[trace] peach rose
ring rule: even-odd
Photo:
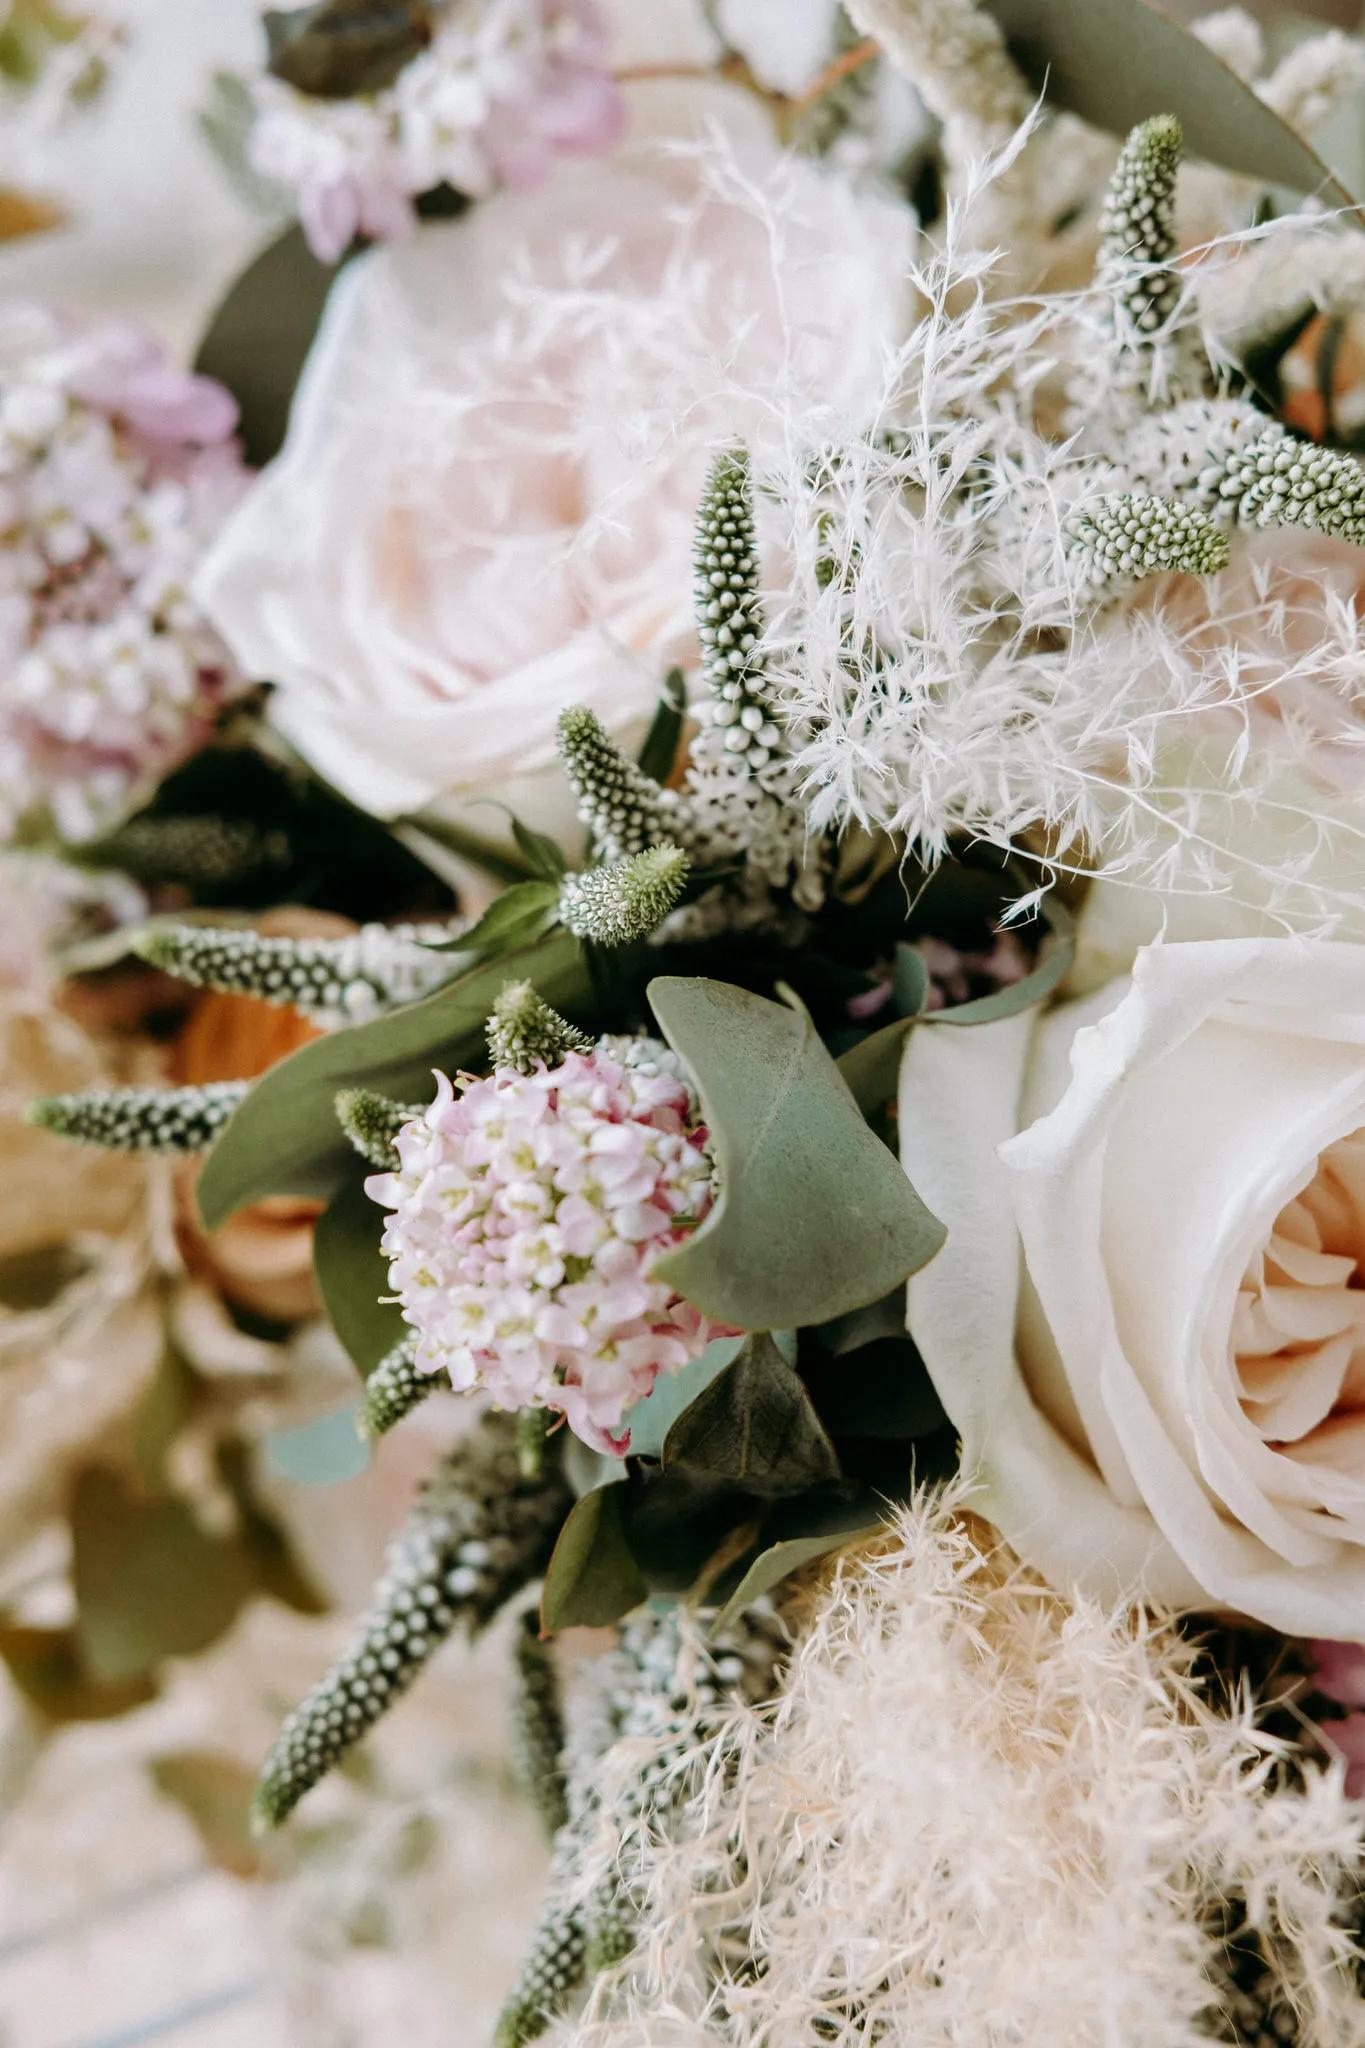
[[[1023,1556],[1061,1585],[1234,1610],[1290,1633],[1365,1642],[1365,946],[1279,937],[1165,945],[1141,951],[1131,978],[1087,1001],[974,1029],[923,1026],[912,1035],[901,1078],[900,1129],[907,1170],[950,1232],[943,1252],[910,1283],[908,1320],[980,1487],[979,1505]]]

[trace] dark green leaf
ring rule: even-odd
[[[170,1656],[196,1654],[228,1629],[252,1587],[254,1576],[249,1555],[239,1542],[206,1532],[186,1502],[173,1498],[148,1499],[130,1487],[116,1471],[89,1467],[77,1481],[72,1504],[73,1573],[80,1644],[92,1675],[105,1681],[141,1678]]]
[[[839,1358],[813,1362],[806,1370],[807,1388],[825,1426],[838,1444],[856,1439],[895,1443],[917,1440],[942,1427],[946,1416],[916,1345],[903,1330],[899,1334],[883,1336]]]
[[[881,1299],[826,1323],[815,1332],[823,1349],[832,1357],[838,1358],[883,1338],[905,1336],[907,1307],[906,1289],[901,1285]]]
[[[649,1000],[668,1040],[695,1075],[719,1167],[720,1197],[697,1233],[656,1263],[656,1272],[705,1313],[735,1328],[762,1330],[819,1323],[880,1298],[931,1258],[944,1240],[944,1229],[923,1205],[894,1157],[867,1126],[853,1096],[807,1017],[729,984],[701,979],[661,978],[649,985]]]
[[[314,1226],[313,1269],[326,1312],[340,1341],[362,1375],[368,1375],[410,1332],[397,1303],[380,1298],[390,1295],[389,1262],[379,1246],[386,1212],[365,1194],[363,1174],[355,1174],[347,1179]]]
[[[608,1626],[625,1616],[647,1596],[647,1587],[627,1543],[623,1529],[618,1488],[607,1484],[589,1492],[577,1501],[563,1526],[546,1574],[541,1601],[542,1627],[550,1634],[571,1626]]]
[[[509,972],[531,980],[546,1001],[578,1023],[590,1014],[590,990],[580,948],[569,935],[558,931],[528,952],[482,965],[424,1000],[370,1023],[316,1040],[270,1070],[239,1107],[205,1161],[196,1188],[207,1227],[217,1228],[240,1207],[278,1192],[329,1199],[355,1172],[355,1155],[337,1122],[333,1098],[344,1087],[369,1087],[405,1102],[431,1100],[433,1067],[450,1073],[486,1063],[485,1021]]]
[[[264,14],[270,73],[312,97],[339,99],[378,92],[390,85],[431,40],[430,0],[315,0],[317,4]]]
[[[215,312],[199,348],[193,367],[227,386],[240,407],[239,431],[248,463],[260,468],[277,453],[285,437],[293,394],[315,334],[338,266],[325,265],[311,253],[300,228],[292,227],[272,243],[240,274]]]
[[[873,1033],[843,1054],[837,1062],[839,1072],[863,1115],[871,1118],[896,1096],[901,1062],[906,1041],[916,1022],[915,1017],[903,1017]]]
[[[927,1024],[980,1025],[1017,1015],[1043,1001],[1054,990],[1072,966],[1075,954],[1075,927],[1070,913],[1059,900],[1044,898],[1043,913],[1052,928],[1051,936],[1044,940],[1035,968],[1024,978],[991,994],[950,1008],[926,1013],[922,1021]]]
[[[911,1019],[924,1012],[932,989],[929,972],[923,956],[916,947],[903,943],[897,945],[892,980],[892,999],[897,1017]]]
[[[471,964],[534,944],[556,921],[561,884],[552,880],[530,880],[513,885],[495,898],[473,928],[447,941],[431,945],[427,949],[439,953],[467,955]]]
[[[866,1503],[858,1503],[848,1512],[846,1525],[772,1544],[754,1561],[712,1625],[712,1636],[719,1636],[751,1605],[798,1569],[854,1542],[875,1536],[883,1525],[882,1519],[869,1515]]]
[[[638,758],[638,764],[644,773],[660,784],[665,784],[673,772],[683,731],[686,696],[685,681],[682,671],[676,668],[669,671],[655,713]]]
[[[514,815],[511,818],[511,828],[516,845],[537,877],[547,881],[557,882],[562,880],[566,872],[566,862],[561,846],[552,836],[534,830]]]
[[[1004,31],[1012,53],[1031,84],[1051,101],[1120,136],[1151,116],[1168,113],[1180,118],[1189,154],[1270,185],[1280,185],[1300,193],[1320,193],[1329,205],[1351,206],[1352,198],[1302,138],[1187,29],[1146,0],[982,0]]]
[[[684,1470],[712,1479],[730,1481],[747,1493],[767,1497],[798,1493],[840,1477],[838,1457],[801,1381],[766,1331],[750,1336],[734,1359],[696,1398],[669,1431],[662,1450],[663,1470]]]
[[[650,1395],[626,1411],[621,1426],[630,1431],[630,1456],[660,1459],[666,1438],[674,1422],[725,1367],[731,1363],[745,1342],[743,1336],[715,1339],[699,1356],[676,1372],[660,1377]]]
[[[272,1430],[263,1440],[268,1463],[285,1476],[307,1487],[331,1487],[356,1477],[369,1464],[370,1446],[360,1438],[357,1427],[358,1402],[352,1402],[328,1415],[301,1426]]]
[[[0,1306],[17,1313],[33,1312],[50,1306],[64,1290],[89,1270],[90,1258],[68,1242],[55,1242],[0,1256]]]

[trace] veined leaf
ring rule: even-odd
[[[585,1493],[574,1505],[561,1531],[545,1577],[541,1606],[542,1627],[551,1634],[570,1626],[610,1626],[646,1599],[649,1590],[625,1538],[618,1487],[606,1485]]]
[[[472,928],[449,940],[431,944],[426,949],[438,953],[468,955],[471,966],[477,960],[496,957],[535,943],[556,922],[560,888],[558,880],[538,879],[517,883],[497,896]]]
[[[856,1541],[872,1537],[884,1524],[864,1499],[832,1514],[833,1526],[822,1531],[773,1543],[757,1557],[712,1625],[711,1636],[719,1636],[752,1604],[801,1567]]]
[[[807,1016],[728,984],[704,979],[657,978],[648,997],[665,1035],[695,1075],[719,1168],[721,1193],[715,1208],[692,1237],[657,1261],[656,1272],[705,1313],[735,1328],[766,1331],[823,1322],[880,1298],[934,1256],[946,1234],[915,1193],[898,1162],[868,1127],[854,1098]]]
[[[263,19],[268,45],[268,71],[310,97],[341,99],[379,92],[394,82],[404,68],[427,46],[431,37],[431,0],[315,0],[313,5],[266,12]]]
[[[410,1331],[397,1304],[380,1298],[390,1295],[389,1262],[379,1247],[385,1212],[365,1193],[363,1172],[358,1172],[344,1183],[314,1226],[313,1267],[324,1306],[338,1338],[362,1375],[367,1376]]]
[[[1188,153],[1266,184],[1321,195],[1329,205],[1353,207],[1354,199],[1307,143],[1191,32],[1147,0],[981,0],[1003,29],[1012,55],[1032,85],[1054,103],[1119,136],[1149,117],[1169,112],[1180,119]]]
[[[766,1331],[751,1335],[731,1362],[700,1393],[669,1430],[662,1453],[663,1470],[692,1471],[708,1479],[730,1481],[746,1493],[770,1497],[799,1493],[840,1476],[839,1459],[800,1379]]]
[[[700,1355],[674,1373],[659,1377],[649,1395],[625,1411],[621,1427],[630,1431],[630,1457],[660,1459],[670,1428],[714,1379],[730,1365],[746,1341],[741,1337],[715,1339]],[[624,1460],[613,1461],[624,1469]]]
[[[344,1087],[369,1087],[405,1102],[430,1100],[433,1067],[449,1072],[485,1064],[485,1021],[508,975],[530,979],[547,1002],[577,1023],[590,1018],[593,998],[580,947],[567,933],[554,932],[535,949],[486,963],[415,1005],[310,1043],[269,1071],[239,1106],[205,1161],[196,1188],[207,1228],[217,1228],[239,1208],[271,1194],[285,1193],[327,1199],[354,1173],[355,1155],[337,1122],[333,1098]]]

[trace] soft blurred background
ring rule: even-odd
[[[222,1065],[224,1035],[259,1033],[261,1020],[201,1003],[172,1016],[147,978],[98,981],[79,1000],[29,971],[50,905],[0,884],[0,1666],[0,2048],[381,2048],[451,2048],[488,2039],[535,1910],[546,1854],[508,1761],[504,1711],[509,1629],[502,1624],[475,1647],[453,1642],[348,1769],[329,1780],[282,1839],[261,1849],[244,1827],[252,1779],[285,1711],[327,1667],[379,1569],[385,1540],[457,1422],[448,1403],[418,1412],[361,1473],[340,1479],[307,1431],[347,1399],[355,1380],[308,1295],[307,1214],[270,1212],[214,1248],[195,1240],[184,1187],[129,1160],[77,1157],[22,1124],[23,1103],[36,1092],[140,1076],[131,1047],[150,1014],[182,1080],[254,1073],[288,1047],[251,1045]],[[260,63],[260,14],[247,0],[109,0],[119,41],[77,53],[108,76],[95,98],[64,113],[56,90],[0,94],[0,292],[144,323],[186,361],[226,285],[275,229],[235,193],[199,126],[214,74]],[[142,1528],[114,1473],[152,1470],[229,1518],[239,1578],[213,1591],[205,1570],[143,1590],[157,1528]],[[621,63],[692,59],[708,45],[692,0],[619,0]],[[1254,0],[1274,54],[1322,22],[1359,29],[1361,0],[1304,0],[1297,16]],[[1359,191],[1365,182],[1360,108],[1320,138],[1324,155]],[[72,1577],[106,1632],[103,1669],[92,1676],[74,1650]],[[44,0],[0,0],[0,75],[7,43],[42,22]],[[725,0],[729,16],[752,29],[807,0]],[[1212,10],[1170,0],[1187,20]]]

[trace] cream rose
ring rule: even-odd
[[[1129,979],[1084,1001],[983,1027],[921,1026],[910,1039],[899,1098],[906,1168],[950,1232],[944,1249],[910,1286],[909,1323],[981,1487],[980,1507],[1051,1580],[1108,1596],[1140,1589],[1157,1600],[1232,1609],[1294,1634],[1365,1640],[1365,947],[1330,941],[1266,938],[1145,947]]]
[[[608,160],[562,166],[548,189],[496,196],[462,218],[356,260],[340,277],[296,397],[287,442],[215,548],[198,584],[201,600],[252,676],[274,682],[273,717],[292,743],[351,800],[386,816],[483,789],[549,765],[559,710],[585,702],[618,732],[647,716],[668,665],[693,658],[691,527],[710,449],[736,433],[762,444],[782,397],[838,415],[870,402],[905,305],[905,214],[780,153],[752,101],[720,87],[704,103],[728,122],[733,160],[727,172],[715,149],[641,144]]]

